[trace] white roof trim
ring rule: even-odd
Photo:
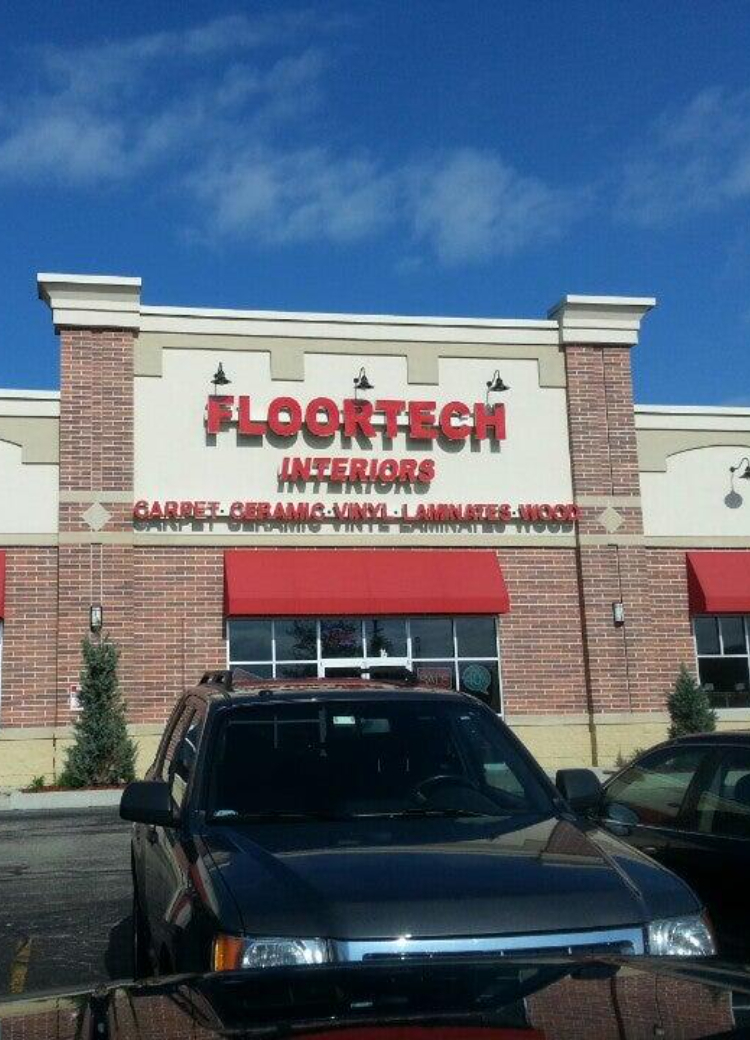
[[[11,389],[0,388],[0,398],[13,399],[52,400],[60,400],[60,391]]]

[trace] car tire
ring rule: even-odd
[[[133,888],[132,913],[132,953],[133,975],[135,980],[146,978],[152,976],[152,967],[150,959],[150,938],[147,926],[141,909],[135,882]]]

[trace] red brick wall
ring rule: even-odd
[[[133,484],[134,407],[133,402],[133,353],[134,333],[126,330],[95,330],[61,329],[60,334],[61,370],[60,457],[60,488],[67,490],[93,489],[130,490]]]
[[[499,557],[509,590],[511,605],[510,613],[500,619],[501,663],[505,710],[507,714],[580,713],[586,711],[586,691],[582,647],[580,608],[575,551],[571,549],[532,549],[519,548],[500,551]]]
[[[2,667],[2,700],[0,704],[0,722],[5,726],[51,726],[55,724],[55,701],[56,673],[55,650],[57,639],[57,551],[53,548],[11,548],[6,551],[6,591]]]

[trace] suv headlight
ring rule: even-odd
[[[315,965],[332,961],[330,942],[321,938],[297,938],[273,937],[253,938],[219,935],[214,940],[212,951],[212,970],[217,971],[278,967],[296,965]]]
[[[653,921],[648,925],[648,954],[655,956],[713,956],[716,952],[715,943],[710,925],[705,915],[692,915],[683,917]]]

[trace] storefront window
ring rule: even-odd
[[[442,688],[460,689],[478,696],[499,710],[501,703],[500,673],[498,655],[497,623],[494,617],[452,617],[395,618],[391,617],[352,618],[232,618],[228,623],[228,664],[260,678],[292,679],[355,676],[367,673],[370,667],[405,667],[413,669],[420,684]]]
[[[700,682],[707,689],[712,704],[716,707],[745,707],[750,705],[750,617],[739,615],[700,616],[693,620]]]

